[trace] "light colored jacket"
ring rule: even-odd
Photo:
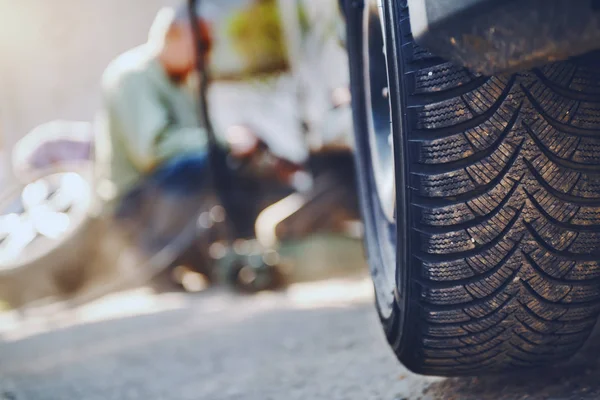
[[[149,45],[144,45],[127,52],[111,63],[104,74],[102,83],[103,97],[103,110],[98,121],[95,146],[96,156],[96,190],[102,203],[111,204],[135,187],[144,177],[152,173],[156,167],[176,156],[207,152],[207,138],[205,129],[201,125],[198,115],[197,94],[193,84],[176,84],[169,78]]]

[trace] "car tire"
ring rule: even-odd
[[[473,375],[545,365],[569,358],[585,343],[595,324],[600,310],[600,66],[595,54],[512,75],[483,77],[437,57],[413,42],[406,1],[368,1],[345,2],[356,137],[356,160],[367,253],[375,287],[377,307],[387,339],[401,362],[412,371],[423,374],[448,376]],[[392,160],[385,164],[380,138],[387,134],[393,139],[388,146]],[[395,190],[386,198],[382,183],[390,172]]]

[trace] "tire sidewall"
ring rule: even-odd
[[[347,24],[347,46],[350,60],[351,90],[353,94],[353,108],[355,139],[355,159],[360,203],[362,215],[365,226],[365,247],[376,294],[376,306],[385,328],[386,324],[394,322],[402,324],[401,311],[404,307],[406,295],[406,278],[398,266],[398,255],[405,255],[407,242],[401,238],[405,237],[404,231],[407,220],[405,202],[405,187],[404,172],[403,165],[395,154],[397,199],[396,219],[401,223],[396,224],[396,243],[395,282],[390,282],[385,276],[383,249],[385,237],[379,228],[379,221],[386,221],[386,216],[378,198],[369,145],[367,107],[364,94],[365,90],[363,76],[365,69],[363,58],[363,19],[364,2],[346,1],[345,12]],[[389,93],[392,107],[393,126],[398,126],[398,119],[394,110],[399,110],[400,98],[399,85],[391,81]],[[389,11],[394,5],[386,2],[386,40],[388,54],[395,54],[394,40],[390,40],[390,31]],[[403,151],[404,146],[397,132],[393,132],[394,148]],[[386,292],[393,291],[391,298]],[[396,64],[388,66],[392,68],[397,68]],[[394,72],[389,77],[394,80]],[[390,62],[396,57],[392,56]],[[402,288],[399,293],[398,288]]]

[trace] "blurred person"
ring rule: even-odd
[[[265,141],[260,138],[258,130],[253,127],[251,123],[244,123],[230,126],[225,133],[229,151],[228,165],[232,173],[230,177],[231,184],[229,190],[231,206],[228,211],[230,220],[235,227],[237,235],[241,238],[250,238],[255,236],[254,227],[256,218],[263,209],[294,191],[295,187],[295,177],[301,174],[306,174],[303,165],[292,162],[275,154]]]
[[[190,221],[193,214],[201,206],[197,203],[207,164],[208,148],[206,131],[199,117],[198,101],[197,48],[188,9],[184,5],[176,10],[169,8],[161,9],[151,28],[148,42],[121,55],[108,66],[102,79],[103,108],[99,121],[95,143],[96,167],[96,191],[102,207],[102,215],[111,215],[134,225],[144,237],[142,241],[145,247],[153,251],[162,247]],[[199,23],[204,59],[208,57],[212,43],[208,23],[201,19]]]
[[[233,161],[230,165],[244,175],[259,178],[269,182],[274,181],[294,188],[294,175],[304,169],[303,165],[289,160],[276,154],[263,139],[259,137],[258,130],[252,128],[250,124],[237,124],[229,127],[225,135],[229,152]]]

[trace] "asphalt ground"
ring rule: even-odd
[[[396,360],[386,343],[374,310],[371,284],[367,278],[328,280],[323,282],[294,285],[284,292],[242,296],[223,289],[212,289],[193,295],[177,293],[157,294],[145,289],[113,295],[75,310],[54,310],[47,316],[30,315],[25,322],[10,314],[0,314],[0,400],[87,400],[188,399],[233,400],[302,399],[355,400],[446,399],[468,400],[501,399],[600,399],[600,373],[597,348],[591,346],[569,364],[541,370],[489,377],[450,379],[420,377],[407,371]]]

